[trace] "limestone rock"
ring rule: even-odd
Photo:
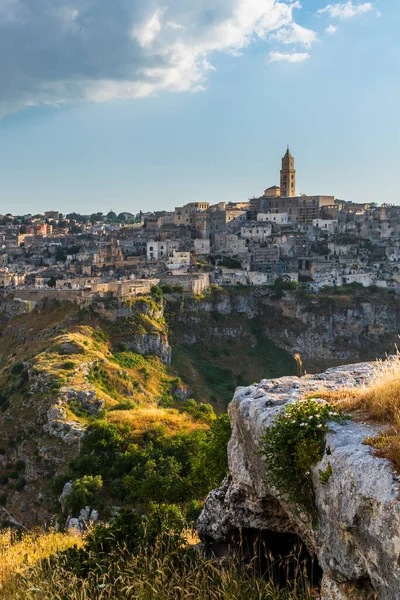
[[[149,333],[144,335],[136,335],[127,340],[127,345],[129,349],[139,354],[145,355],[146,354],[153,354],[157,356],[166,364],[171,364],[171,348],[166,338],[157,333]]]
[[[52,408],[48,410],[47,415],[49,421],[59,420],[63,420],[66,419],[67,413],[66,409],[64,407],[60,406],[53,406]]]
[[[56,350],[57,350],[60,355],[82,354],[86,351],[85,350],[81,345],[75,342],[68,340],[66,340],[59,345]]]
[[[84,530],[78,518],[69,518],[66,525],[67,528],[70,533],[75,533],[82,534]]]
[[[331,424],[322,461],[313,468],[313,482],[319,527],[313,528],[309,518],[282,500],[277,492],[269,483],[265,464],[260,454],[264,430],[287,405],[308,394],[317,394],[320,389],[334,389],[357,386],[369,380],[373,371],[373,364],[363,363],[330,369],[323,374],[303,377],[285,377],[275,380],[264,380],[256,385],[238,388],[229,409],[232,426],[232,436],[228,446],[229,475],[218,489],[209,494],[198,522],[198,528],[201,538],[219,543],[226,542],[237,529],[249,529],[296,534],[302,539],[311,554],[317,557],[324,574],[322,600],[371,600],[376,592],[381,600],[397,600],[400,596],[400,508],[399,479],[388,461],[375,456],[372,448],[362,443],[364,439],[377,433],[377,428],[353,421]],[[332,469],[332,475],[326,484],[321,483],[318,469],[325,470],[329,464]]]
[[[43,427],[43,429],[48,435],[59,438],[68,445],[78,445],[85,434],[85,428],[79,422],[72,420],[50,420]]]
[[[61,505],[63,511],[65,510],[67,497],[71,494],[72,490],[72,481],[70,481],[64,484],[63,490],[60,496],[59,497],[59,501]]]
[[[66,524],[67,529],[70,531],[74,531],[82,535],[94,522],[98,521],[99,517],[99,513],[96,509],[92,509],[88,506],[87,506],[80,510],[79,517],[68,517]]]
[[[103,409],[105,404],[103,399],[97,397],[95,390],[91,387],[86,389],[76,389],[64,387],[60,391],[60,400],[64,403],[70,405],[72,409],[75,407],[85,411],[91,415],[98,415]]]

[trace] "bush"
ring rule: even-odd
[[[180,410],[189,414],[195,419],[209,423],[211,423],[216,417],[213,407],[209,404],[202,403],[198,403],[193,399],[189,399],[181,405]]]
[[[163,298],[163,292],[162,288],[156,285],[155,285],[151,287],[151,295],[154,299],[158,300],[162,300]]]
[[[203,502],[198,500],[192,500],[188,505],[186,512],[186,518],[189,524],[191,524],[194,528],[203,508]]]
[[[24,370],[24,366],[22,362],[15,364],[11,369],[11,374],[13,375],[17,375],[21,374]]]
[[[130,369],[138,367],[143,367],[145,363],[145,359],[142,355],[136,354],[128,350],[126,351],[122,351],[114,354],[111,360],[116,363],[121,367],[126,369]]]
[[[263,441],[264,445],[263,452],[267,467],[267,474],[268,480],[285,500],[290,502],[314,516],[315,510],[313,498],[312,473],[312,467],[322,459],[325,447],[325,436],[328,430],[328,421],[342,421],[345,417],[330,404],[308,399],[293,404],[286,407],[285,412],[280,414],[271,426],[266,429]]]
[[[75,368],[75,363],[72,361],[65,361],[65,362],[61,364],[61,368],[65,370],[71,370]]]
[[[128,399],[124,399],[116,405],[109,410],[113,411],[124,410],[129,410],[133,409],[138,405],[132,400]]]
[[[72,485],[72,490],[66,499],[66,505],[73,515],[77,513],[86,506],[93,507],[98,509],[104,507],[104,500],[101,494],[103,483],[101,476],[93,476],[87,475],[80,479],[75,480]]]
[[[101,453],[114,452],[120,449],[121,445],[124,441],[117,428],[116,425],[109,423],[106,421],[99,421],[89,426],[87,435],[84,440],[84,450],[89,453],[93,452],[96,453]]]

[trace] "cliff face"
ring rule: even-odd
[[[229,410],[232,426],[232,436],[228,446],[229,474],[220,487],[210,493],[198,522],[199,533],[203,540],[217,544],[227,544],[238,530],[264,532],[264,542],[268,549],[268,540],[279,534],[291,534],[299,537],[306,546],[311,556],[316,556],[323,573],[321,599],[326,600],[371,600],[377,593],[380,600],[397,600],[400,596],[400,513],[399,478],[393,471],[389,462],[374,456],[372,448],[363,444],[365,438],[376,435],[378,429],[353,421],[330,424],[323,458],[312,470],[312,484],[314,492],[317,527],[311,518],[284,500],[275,488],[269,483],[266,465],[261,455],[264,431],[288,405],[311,394],[317,396],[319,390],[346,388],[359,385],[368,380],[373,368],[369,363],[331,369],[320,375],[311,375],[303,378],[287,377],[275,380],[263,380],[259,384],[237,389]],[[321,473],[330,473],[329,477],[321,480]]]
[[[189,346],[202,342],[212,344],[222,340],[232,341],[243,348],[255,347],[261,340],[269,340],[290,355],[301,354],[307,372],[315,372],[333,365],[364,360],[373,360],[388,353],[393,353],[400,329],[400,308],[395,296],[384,290],[373,293],[367,289],[353,290],[341,294],[328,292],[313,296],[302,293],[285,292],[283,297],[277,298],[270,289],[259,288],[227,288],[213,289],[202,297],[179,299],[173,296],[168,296],[167,310],[171,316],[172,339],[176,342]],[[269,372],[265,375],[274,376],[278,374]]]

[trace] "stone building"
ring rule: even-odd
[[[288,144],[287,151],[285,155],[282,160],[282,167],[280,175],[280,196],[285,198],[294,197],[296,196],[296,172],[294,166],[294,159],[290,152]]]

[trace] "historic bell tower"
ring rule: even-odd
[[[296,196],[296,172],[294,166],[294,159],[290,152],[288,144],[286,153],[282,160],[282,165],[280,183],[281,193],[281,197],[292,197]]]

